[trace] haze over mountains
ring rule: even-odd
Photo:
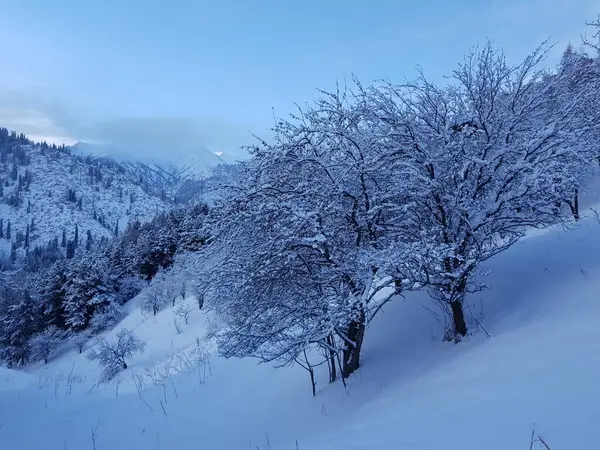
[[[205,177],[210,173],[211,169],[221,164],[231,164],[243,158],[233,156],[218,150],[212,151],[205,147],[199,146],[182,154],[178,151],[173,152],[171,148],[165,147],[163,152],[158,152],[154,149],[150,152],[144,152],[143,146],[134,150],[126,147],[95,143],[78,142],[71,147],[73,153],[83,156],[93,156],[109,158],[119,161],[133,163],[141,163],[159,167],[184,178],[191,177]]]

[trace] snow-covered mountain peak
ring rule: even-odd
[[[222,151],[215,151],[202,147],[187,151],[176,151],[169,149],[158,152],[154,148],[151,154],[144,152],[144,149],[128,149],[118,146],[96,143],[79,142],[72,147],[73,154],[84,156],[113,159],[120,162],[148,166],[181,179],[194,178],[204,178],[210,175],[213,168],[222,164],[232,164],[238,161],[235,158]]]

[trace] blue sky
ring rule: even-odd
[[[281,116],[293,110],[293,102],[303,103],[315,97],[314,87],[327,88],[355,72],[364,83],[384,76],[399,81],[414,76],[417,64],[434,80],[448,74],[472,45],[491,39],[515,62],[548,37],[558,44],[554,59],[569,41],[578,45],[585,21],[594,19],[600,11],[600,0],[438,0],[400,1],[307,0],[300,2],[265,0],[243,1],[165,0],[3,0],[0,17],[0,40],[3,44],[4,61],[0,76],[0,124],[52,141],[99,141],[122,147],[136,147],[138,152],[181,154],[202,146],[233,153],[239,145],[253,142],[249,132],[265,133],[272,121],[273,110]]]

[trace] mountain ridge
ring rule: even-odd
[[[101,144],[95,144],[83,142],[78,142],[71,147],[73,152],[78,155],[83,156],[109,158],[122,163],[144,165],[182,179],[191,178],[203,178],[210,175],[212,169],[220,165],[236,163],[238,159],[222,151],[212,151],[203,147],[197,147],[194,151],[187,154],[176,157],[165,156],[161,158],[135,155],[129,150],[116,146]],[[166,149],[165,154],[169,151]]]

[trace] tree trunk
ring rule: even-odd
[[[575,190],[573,198],[565,201],[569,207],[572,214],[575,220],[577,221],[580,219],[579,206],[578,193],[579,195],[578,188],[575,188]]]
[[[462,301],[458,300],[454,300],[451,304],[451,308],[454,322],[455,340],[461,339],[457,336],[466,336],[467,332],[467,325],[464,316]]]
[[[572,210],[575,220],[579,220],[580,218],[579,209],[578,192],[578,188],[576,188],[575,191],[574,197]]]
[[[310,363],[307,355],[306,350],[303,351],[304,357],[305,365],[297,360],[295,361],[302,367],[309,372],[311,382],[312,394],[314,398],[316,395],[316,383],[313,366]]]
[[[364,337],[365,327],[365,319],[364,312],[361,312],[359,318],[350,322],[348,326],[347,334],[343,352],[342,371],[342,377],[347,378],[360,367],[360,354]]]
[[[394,282],[395,293],[396,295],[400,295],[402,292],[402,284],[401,280],[396,279]]]
[[[329,353],[329,382],[331,383],[335,382],[337,378],[337,374],[335,358],[334,344],[334,340],[333,336],[329,336],[325,339],[329,347],[328,351]]]

